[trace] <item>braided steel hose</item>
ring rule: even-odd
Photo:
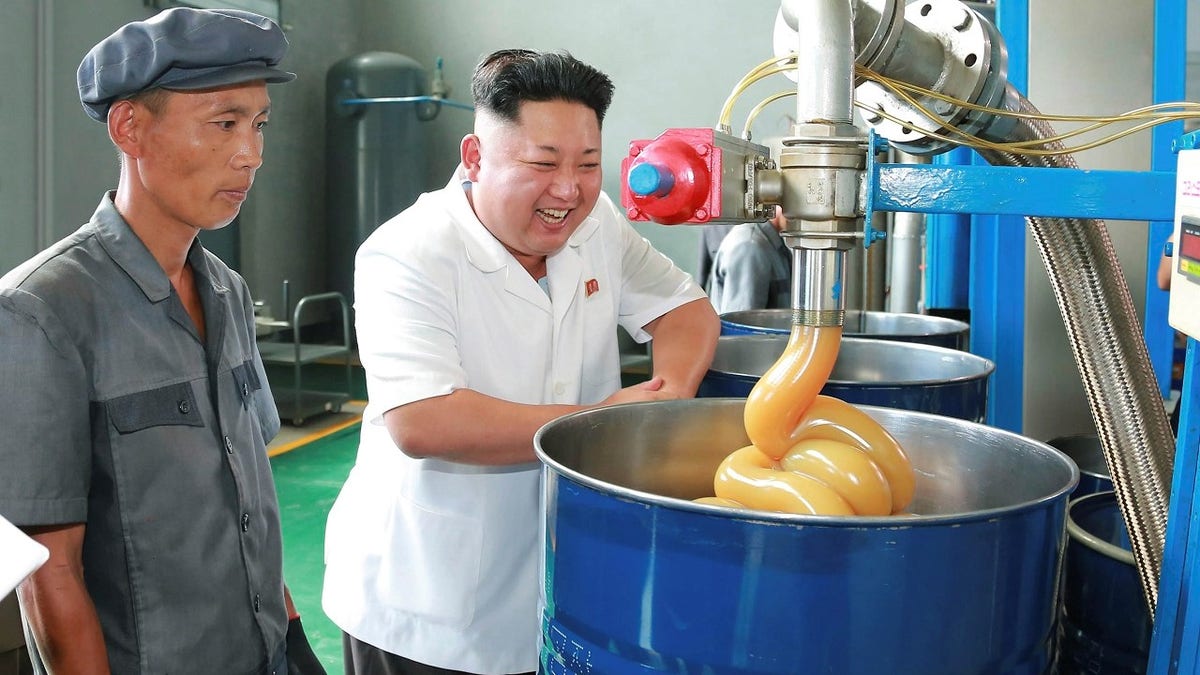
[[[1030,230],[1042,258],[1067,331],[1117,497],[1131,539],[1133,553],[1152,617],[1155,609],[1164,548],[1175,440],[1160,395],[1130,292],[1103,220],[1027,218]],[[1078,168],[1073,156],[1033,157],[996,151],[980,151],[992,165],[1061,167]],[[1047,122],[1022,119],[1007,140],[1023,141],[1049,138],[1055,134]],[[1021,112],[1038,112],[1023,96],[1019,98]],[[1061,149],[1061,143],[1046,143],[1047,148]]]

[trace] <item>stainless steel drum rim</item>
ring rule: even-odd
[[[1135,559],[1132,552],[1110,543],[1090,533],[1077,524],[1071,515],[1072,508],[1079,502],[1093,498],[1097,498],[1107,493],[1094,493],[1076,498],[1069,503],[1067,514],[1067,530],[1070,537],[1081,544],[1094,551],[1114,560],[1128,565],[1132,567],[1136,565]]]
[[[865,327],[854,327],[875,318],[886,318],[907,321],[905,330],[886,334],[898,337],[925,337],[951,335],[968,331],[969,324],[955,319],[924,314],[853,310],[846,310],[845,319],[845,329],[857,336],[868,337],[880,334],[866,331]],[[790,318],[792,309],[760,309],[728,312],[719,315],[722,321],[735,325],[756,328],[780,328],[784,317]],[[914,330],[913,326],[921,326]]]
[[[538,430],[534,438],[535,453],[544,466],[580,484],[602,493],[610,494],[620,499],[684,511],[776,524],[812,526],[856,526],[869,529],[906,528],[918,526],[943,526],[950,523],[964,523],[992,519],[998,516],[1038,508],[1070,492],[1078,482],[1079,472],[1073,461],[1055,448],[1050,449],[1063,456],[1073,475],[1073,481],[1052,493],[1035,499],[995,508],[944,514],[836,517],[792,514],[733,508],[697,503],[690,500],[660,495],[609,483],[584,474],[566,466],[544,453],[541,441],[548,429],[557,422],[588,415],[589,409],[560,417]],[[946,423],[981,426],[958,419],[918,412],[897,410],[872,406],[857,406],[867,413],[877,410],[887,413],[902,413],[907,417]],[[1033,440],[999,428],[988,427],[988,433],[1001,438],[1011,438],[1019,444]],[[744,399],[728,398],[688,399],[690,404],[717,406]],[[648,405],[644,402],[619,404],[610,408],[631,408]]]
[[[951,384],[973,381],[988,378],[995,368],[994,363],[982,356],[938,346],[873,339],[868,337],[842,337],[842,344],[872,344],[881,348],[911,355],[943,356],[974,364],[978,367],[963,375],[925,379],[879,380],[872,379],[868,382],[857,380],[842,380],[832,376],[826,381],[830,384],[844,386],[868,385],[872,387],[916,385]],[[721,337],[725,340],[734,338],[741,342],[752,343],[756,342],[771,343],[781,342],[779,335],[738,335]],[[719,372],[725,375],[748,378],[759,378],[764,373],[751,373],[732,368],[722,368]]]
[[[1056,437],[1045,442],[1050,445],[1062,451],[1074,460],[1079,467],[1082,475],[1105,480],[1111,482],[1111,477],[1103,454],[1098,436],[1093,434],[1075,434]]]

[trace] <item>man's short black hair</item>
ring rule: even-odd
[[[582,62],[565,52],[540,52],[524,49],[504,49],[488,55],[477,65],[472,80],[472,94],[476,109],[491,112],[508,121],[516,121],[521,103],[528,101],[539,102],[561,100],[585,105],[593,110],[601,124],[611,101],[614,89],[611,79],[599,70]]]

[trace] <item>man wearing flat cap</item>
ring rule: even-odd
[[[50,549],[50,561],[18,588],[36,668],[56,673],[287,673],[323,672],[308,647],[284,586],[278,506],[265,445],[280,428],[256,343],[251,296],[243,279],[200,245],[197,233],[226,226],[236,217],[262,163],[263,133],[271,108],[266,84],[291,81],[295,75],[277,68],[288,46],[280,27],[264,17],[241,11],[176,8],[123,27],[92,48],[78,68],[79,97],[88,116],[104,124],[121,157],[119,182],[82,227],[0,279],[0,514]]]

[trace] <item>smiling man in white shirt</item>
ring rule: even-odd
[[[597,405],[693,396],[715,350],[719,322],[701,287],[633,230],[601,188],[601,124],[614,90],[608,76],[566,54],[504,49],[483,59],[474,75],[475,129],[461,143],[461,167],[445,189],[423,195],[413,206],[380,227],[360,248],[356,261],[357,331],[369,396],[357,462],[331,512],[327,530],[324,608],[344,632],[347,673],[523,673],[538,668],[538,502],[541,470],[531,441],[537,429],[557,416]],[[621,389],[617,326],[641,342],[655,341],[651,380]]]

